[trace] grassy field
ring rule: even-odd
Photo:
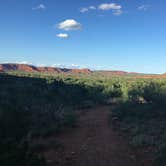
[[[63,131],[64,128],[74,126],[77,120],[77,110],[81,108],[93,107],[93,106],[98,104],[102,105],[109,104],[117,104],[111,115],[111,121],[118,130],[123,132],[127,136],[131,146],[134,148],[144,148],[148,149],[150,154],[154,160],[154,166],[166,166],[166,155],[166,133],[165,129],[166,125],[165,117],[166,119],[166,79],[162,78],[148,78],[138,78],[134,76],[112,76],[99,73],[85,74],[50,74],[14,72],[2,73],[0,75],[0,156],[0,165],[5,166],[23,166],[39,166],[46,165],[45,159],[37,154],[35,147],[33,144],[33,139],[48,137],[53,134],[55,135]]]

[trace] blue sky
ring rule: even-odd
[[[0,63],[7,62],[27,62],[36,65],[46,65],[50,66],[54,65],[63,66],[74,66],[87,67],[95,69],[102,69],[123,70],[136,72],[157,73],[161,73],[166,72],[166,9],[165,11],[166,1],[162,0],[155,1],[153,0],[0,0]]]

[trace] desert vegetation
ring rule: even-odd
[[[155,80],[149,79],[151,80],[138,80],[128,88],[128,99],[124,102],[118,105],[112,112],[111,118],[114,125],[124,133],[127,137],[132,148],[137,149],[144,149],[146,155],[153,160],[153,166],[164,166],[166,163],[165,157],[166,147],[165,140],[166,142],[166,135],[165,128],[166,124],[165,120],[166,116],[165,108],[166,108],[166,80]]]
[[[137,78],[133,76],[118,76],[114,75],[112,76],[99,73],[77,74],[60,74],[16,72],[1,73],[0,76],[0,156],[0,162],[2,166],[7,166],[11,165],[16,166],[30,166],[37,165],[41,166],[46,164],[44,157],[38,154],[33,143],[34,139],[49,137],[51,135],[55,135],[55,136],[65,128],[74,126],[77,120],[77,110],[81,108],[93,107],[95,105],[102,105],[109,104],[111,112],[110,115],[111,123],[117,131],[122,132],[128,138],[130,146],[133,148],[145,148],[148,152],[150,156],[154,161],[154,166],[161,166],[165,165],[166,139],[166,134],[165,130],[166,122],[165,123],[166,114],[165,110],[166,104],[166,80],[157,78],[158,79]],[[111,105],[115,106],[113,111]]]

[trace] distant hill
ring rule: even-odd
[[[128,75],[133,76],[137,78],[166,78],[166,73],[164,74],[158,75],[160,74],[147,74],[131,72],[121,71],[105,70],[91,71],[91,70],[87,68],[83,69],[71,69],[67,68],[49,67],[39,67],[27,64],[8,63],[7,63],[5,64],[0,64],[0,72],[18,71],[27,72],[32,72],[49,73],[54,73],[52,74],[61,73],[71,73],[76,74],[80,73],[83,74],[87,74],[94,73],[101,74],[109,76],[114,75],[124,76]]]
[[[83,73],[88,74],[86,73],[91,73],[92,71],[88,69],[70,69],[64,68],[48,67],[38,67],[26,64],[17,64],[9,63],[7,64],[0,64],[0,72],[18,71],[27,72],[40,72],[55,73]]]
[[[141,73],[129,72],[123,71],[109,70],[101,70],[97,72],[102,73],[108,75],[141,75]]]

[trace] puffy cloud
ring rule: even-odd
[[[54,64],[50,66],[52,67],[56,67],[61,68],[65,68],[65,65],[61,64]]]
[[[70,68],[75,69],[79,69],[80,67],[81,66],[76,64],[72,64],[71,63]]]
[[[0,62],[0,64],[7,64],[11,63],[18,64],[23,64],[32,65],[32,63],[27,61],[11,61],[13,62],[9,61],[2,61],[4,62]]]
[[[16,63],[21,64],[32,64],[27,61],[16,61]]]
[[[58,38],[68,38],[70,36],[68,34],[64,33],[60,33],[56,35]]]
[[[46,8],[47,7],[43,4],[39,4],[39,5],[31,9],[34,10],[45,10]]]
[[[88,12],[89,10],[90,9],[83,7],[85,8],[81,8],[80,11],[82,13]]]
[[[91,10],[96,10],[96,9],[105,11],[110,10],[112,10],[113,14],[114,15],[118,16],[124,13],[122,9],[122,6],[120,5],[115,4],[117,3],[103,3],[102,5],[101,3],[98,7],[94,6],[85,7],[80,9],[80,12],[83,13],[87,12]]]
[[[81,29],[81,24],[76,21],[73,19],[69,19],[67,20],[66,20],[58,24],[58,28],[66,31],[74,30],[78,30]]]
[[[96,7],[94,6],[90,6],[88,7],[84,7],[80,9],[80,12],[83,13],[88,12],[90,10],[96,10]]]
[[[120,5],[115,4],[117,3],[104,3],[102,4],[101,4],[97,7],[101,10],[119,10],[123,7]]]
[[[150,8],[150,5],[142,5],[138,7],[138,10],[146,11],[147,10]]]

